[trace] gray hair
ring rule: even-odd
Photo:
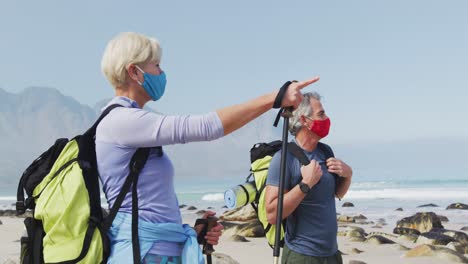
[[[293,111],[292,116],[289,121],[289,130],[291,134],[295,136],[301,129],[304,126],[301,122],[301,116],[305,116],[309,117],[313,114],[313,110],[310,104],[310,100],[313,98],[319,101],[321,100],[321,96],[316,92],[309,92],[304,94],[303,95],[303,99],[295,111]]]

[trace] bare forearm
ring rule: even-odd
[[[301,191],[298,185],[291,190],[284,194],[283,204],[282,219],[284,219],[292,213],[299,205],[306,195]],[[268,221],[273,224],[276,224],[277,208],[278,198],[275,198],[267,207]]]
[[[257,98],[241,104],[236,105],[223,108],[216,111],[223,125],[224,131],[224,135],[227,135],[236,130],[240,128],[249,122],[258,117],[272,108],[277,92],[274,92],[269,94],[264,95]]]
[[[342,199],[346,194],[350,186],[352,177],[348,177],[344,178],[345,177],[340,177],[339,180],[336,192],[336,194],[335,194],[337,198]]]

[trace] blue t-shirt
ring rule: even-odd
[[[310,160],[314,159],[320,163],[323,174],[318,184],[312,187],[310,191],[291,215],[287,217],[285,241],[286,245],[292,250],[298,253],[306,255],[323,257],[335,255],[338,249],[337,242],[337,227],[335,201],[335,194],[336,178],[332,174],[328,172],[326,165],[326,155],[317,147],[313,152],[303,151]],[[285,190],[289,190],[295,187],[301,180],[301,163],[289,152],[287,156],[285,180]],[[281,151],[278,151],[273,157],[268,172],[267,185],[279,186],[280,170]]]

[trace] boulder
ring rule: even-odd
[[[435,213],[431,212],[424,212],[420,213],[416,213],[415,215],[408,217],[406,217],[402,219],[397,222],[397,228],[410,228],[415,229],[422,233],[429,232],[431,229],[436,228],[443,228],[443,225],[442,225],[440,220]]]
[[[426,207],[440,207],[438,205],[431,203],[427,204],[423,204],[425,205],[416,206],[419,208]]]
[[[413,242],[416,242],[419,236],[420,235],[410,234],[405,234],[400,236],[399,235],[398,239],[401,239]]]
[[[450,243],[446,245],[446,247],[455,251],[461,254],[468,254],[468,244],[466,244],[458,242],[450,242]]]
[[[449,222],[449,219],[445,216],[441,215],[437,215],[437,216],[440,220],[442,222]]]
[[[250,237],[264,237],[265,233],[262,224],[257,220],[259,219],[256,219],[243,224],[240,224],[237,228],[236,234],[241,236]]]
[[[464,231],[468,231],[468,226],[464,226],[466,227],[462,227],[460,230]]]
[[[452,203],[454,204],[450,204],[449,207],[448,205],[446,209],[457,209],[468,210],[468,206],[467,204],[459,203]]]
[[[0,210],[0,216],[6,216],[10,217],[13,216],[17,216],[16,211],[17,210],[7,209],[5,210]]]
[[[204,210],[200,210],[195,213],[198,215],[202,215],[206,213],[208,211]]]
[[[180,207],[178,208],[184,208],[188,206],[184,204],[183,204],[178,206]]]
[[[426,232],[428,233],[423,233],[418,237],[417,242],[417,243],[421,244],[440,245],[446,245],[451,242],[455,241],[452,237],[445,235],[441,233],[431,232]]]
[[[342,207],[354,207],[354,204],[350,202],[347,202],[343,203]]]
[[[190,206],[186,209],[189,210],[196,210],[198,209],[194,206]]]
[[[405,257],[416,257],[425,256],[436,257],[443,260],[445,264],[447,260],[450,261],[461,263],[468,263],[468,259],[464,257],[464,256],[453,250],[443,247],[423,244],[416,247],[408,251],[405,255]]]
[[[366,239],[366,242],[369,243],[376,245],[389,244],[395,244],[395,242],[383,236],[379,235],[372,235]]]
[[[339,222],[346,223],[354,223],[354,221],[355,221],[353,217],[348,216],[344,215],[341,215],[337,217],[337,221]]]
[[[468,236],[466,233],[458,231],[443,229],[439,229],[435,228],[430,231],[442,234],[450,237],[459,242],[463,244],[468,244]]]
[[[355,254],[359,254],[363,252],[365,252],[356,248],[352,248],[351,251],[351,253]]]
[[[356,220],[359,219],[367,220],[366,219],[368,218],[364,216],[365,215],[360,214],[357,216],[352,217]]]
[[[240,242],[251,242],[248,240],[243,236],[238,235],[234,235],[232,236],[228,239],[229,241]]]
[[[3,224],[1,220],[0,221],[0,225],[2,225]]]
[[[216,252],[212,254],[212,257],[213,263],[218,264],[239,264],[239,262],[238,262],[228,255]]]
[[[243,206],[243,207],[231,210],[229,210],[223,213],[220,217],[221,220],[228,221],[249,221],[255,219],[257,219],[257,214],[253,208],[252,206]]]
[[[396,227],[393,231],[394,234],[398,234],[402,235],[405,234],[420,235],[420,232],[418,230],[410,228]]]
[[[395,211],[403,211],[403,209],[402,208],[399,208],[395,209]]]

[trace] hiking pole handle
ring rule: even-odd
[[[204,253],[207,257],[207,263],[210,264],[212,263],[212,259],[211,254],[215,251],[213,247],[214,246],[210,244],[205,241],[205,242],[203,246],[203,255]],[[216,217],[210,216],[206,218],[207,222],[206,227],[206,232],[208,232],[214,227],[217,225],[218,218]]]
[[[274,263],[278,263],[278,259],[280,255],[280,247],[281,233],[282,221],[283,209],[284,189],[285,181],[286,163],[288,139],[288,133],[289,119],[292,115],[293,107],[285,108],[282,115],[284,119],[283,125],[282,146],[281,160],[280,169],[280,177],[278,194],[277,207],[276,223],[275,242],[273,255],[274,259]]]

